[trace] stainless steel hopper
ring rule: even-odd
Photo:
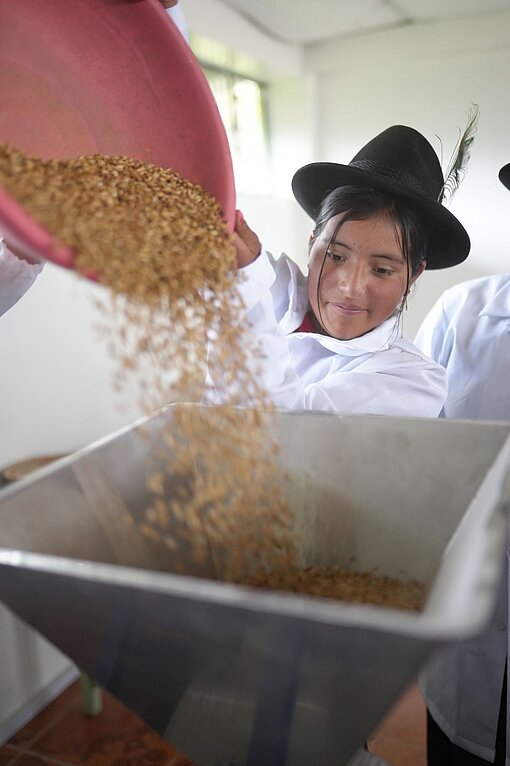
[[[174,574],[175,559],[151,550],[133,526],[120,522],[127,512],[138,520],[148,501],[145,485],[148,457],[154,454],[163,427],[172,421],[177,405],[37,472],[0,493],[0,599],[200,766],[339,766],[346,763],[430,654],[441,645],[480,632],[490,615],[503,562],[510,491],[510,425],[303,413],[281,413],[275,418],[283,466],[287,470],[286,487],[297,525],[305,532],[300,552],[302,564],[338,564],[393,576],[419,579],[431,584],[426,610],[418,614],[277,593],[268,593],[212,581],[213,565],[198,570],[190,561],[185,575]]]

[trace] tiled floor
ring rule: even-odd
[[[426,708],[416,684],[413,684],[407,692],[403,695],[378,728],[369,742],[369,749],[383,758],[392,766],[426,766]]]
[[[0,766],[193,766],[192,762],[163,740],[130,711],[108,694],[103,691],[103,712],[95,717],[88,717],[83,713],[80,686],[76,682],[62,694],[0,749]]]
[[[103,692],[103,711],[98,717],[88,717],[83,713],[80,686],[77,682],[71,686],[0,749],[0,766],[193,766],[192,762],[163,740],[136,716],[108,694]],[[425,766],[425,711],[417,689],[413,686],[381,725],[370,743],[370,749],[385,759],[393,766]]]

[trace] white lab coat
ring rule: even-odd
[[[23,260],[19,259],[7,249],[0,239],[0,316],[12,307],[24,294],[32,284],[42,269],[42,264],[31,264]]]
[[[369,333],[355,339],[344,341],[317,333],[294,332],[300,327],[308,307],[306,279],[294,262],[284,255],[277,260],[263,250],[258,259],[240,271],[240,288],[247,312],[247,317],[260,343],[264,356],[261,363],[257,359],[258,378],[276,406],[283,409],[431,417],[438,417],[446,396],[445,371],[417,349],[411,341],[401,337],[394,316]]]
[[[415,341],[421,349],[447,368],[449,390],[443,413],[445,417],[510,421],[510,275],[500,275],[468,281],[446,291],[423,322]],[[489,761],[493,760],[502,683],[508,647],[508,553],[507,549],[507,570],[501,586],[495,615],[489,628],[481,638],[460,644],[440,653],[427,668],[422,677],[422,689],[432,716],[453,743],[476,755]],[[510,751],[508,741],[506,763],[510,766]]]

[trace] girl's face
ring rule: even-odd
[[[400,305],[405,294],[407,285],[407,266],[397,235],[395,223],[382,211],[364,220],[349,220],[341,225],[332,241],[331,240],[344,214],[332,217],[311,243],[308,284],[309,302],[320,331],[338,339],[347,340],[361,336],[378,326],[392,315]],[[409,278],[411,285],[426,265],[422,264],[419,273]]]

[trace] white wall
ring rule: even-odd
[[[0,379],[0,467],[31,456],[72,451],[130,422],[138,413],[134,405],[129,412],[120,410],[123,403],[112,391],[111,382],[112,367],[104,343],[96,333],[93,326],[96,316],[93,297],[98,289],[92,284],[48,263],[34,285],[18,304],[2,317],[0,323],[1,372]],[[2,655],[0,674],[0,743],[6,740],[74,677],[74,668],[64,656],[0,605],[0,648]]]
[[[262,68],[266,68],[269,73],[277,71],[281,73],[292,74],[302,71],[303,59],[303,52],[301,48],[272,39],[253,26],[240,15],[230,10],[227,3],[216,0],[184,0],[182,4],[188,26],[191,32],[209,37],[254,59]]]
[[[121,409],[123,402],[111,389],[113,366],[106,351],[106,341],[93,327],[101,316],[95,306],[95,296],[103,291],[86,280],[51,264],[47,264],[33,286],[16,306],[3,316],[0,325],[0,345],[4,361],[0,385],[0,417],[2,438],[0,444],[0,466],[33,455],[73,451],[108,433],[133,419],[139,412],[134,405],[127,411]]]
[[[266,194],[238,194],[237,205],[243,212],[248,223],[259,236],[265,247],[275,254],[286,252],[302,265],[306,265],[308,236],[311,230],[312,222],[296,203],[291,192],[291,177],[300,165],[313,160],[315,151],[313,124],[315,119],[315,79],[303,75],[291,76],[274,73],[269,81],[270,163],[271,171]]]
[[[432,23],[407,27],[310,48],[306,58],[307,69],[317,76],[318,142],[318,160],[348,162],[365,142],[392,124],[405,124],[417,128],[427,137],[439,154],[440,146],[436,134],[442,138],[446,166],[458,136],[457,126],[464,127],[470,102],[479,104],[481,114],[468,172],[450,207],[466,227],[472,239],[472,251],[464,265],[442,271],[425,273],[418,284],[410,305],[407,327],[411,335],[433,302],[447,286],[465,279],[510,270],[510,194],[497,179],[498,168],[510,161],[510,11],[483,16],[467,17],[455,22]]]

